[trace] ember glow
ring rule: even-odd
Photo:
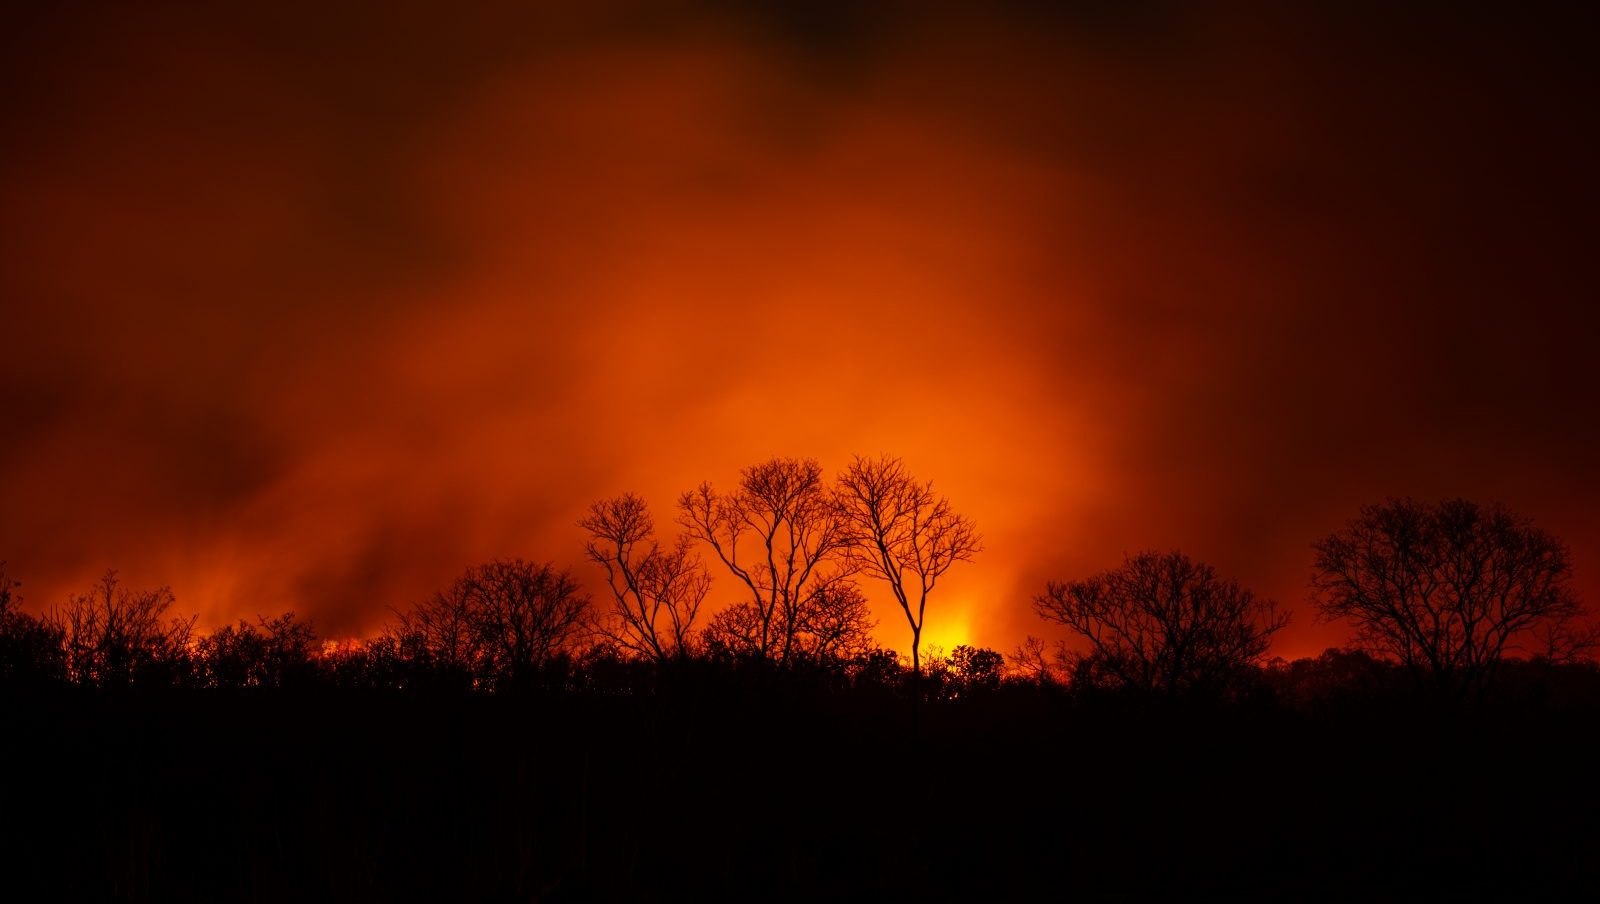
[[[4,14],[7,139],[0,148],[0,410],[0,555],[40,609],[114,566],[136,585],[168,584],[204,627],[294,608],[328,637],[359,636],[477,561],[508,555],[572,565],[598,595],[575,521],[595,498],[638,491],[667,526],[678,492],[774,455],[817,457],[832,473],[856,454],[897,454],[979,525],[985,552],[948,576],[929,608],[928,642],[1010,648],[1042,627],[1027,605],[1047,580],[1100,572],[1139,548],[1181,549],[1299,612],[1274,652],[1304,656],[1346,637],[1305,608],[1311,541],[1386,495],[1500,499],[1572,544],[1580,592],[1594,600],[1600,568],[1592,334],[1594,142],[1575,125],[1593,90],[1570,77],[1586,48],[1560,23],[1358,13],[1341,3],[1278,20],[1270,9],[1047,12],[1024,3],[963,12],[924,3],[862,11],[854,4],[402,4],[377,15],[292,3],[31,6]],[[877,608],[883,642],[905,649],[904,619],[887,598]]]

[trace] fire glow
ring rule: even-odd
[[[614,11],[514,12],[493,6],[447,23],[400,19],[327,51],[298,28],[310,8],[290,3],[272,13],[170,20],[158,12],[107,9],[102,29],[44,14],[10,62],[46,100],[17,110],[0,180],[5,342],[0,378],[9,434],[0,458],[0,555],[43,608],[116,566],[135,585],[169,585],[204,627],[293,608],[328,636],[363,636],[476,561],[515,555],[572,566],[595,592],[575,522],[594,499],[637,491],[665,524],[679,492],[775,455],[817,457],[832,474],[855,454],[899,454],[980,526],[986,550],[944,585],[927,618],[930,642],[1010,648],[1040,628],[1027,605],[1048,579],[1095,573],[1138,548],[1181,548],[1294,609],[1304,601],[1312,540],[1388,494],[1502,499],[1571,541],[1584,588],[1597,572],[1592,466],[1594,381],[1576,378],[1591,260],[1559,241],[1556,219],[1531,219],[1488,176],[1536,163],[1557,182],[1573,162],[1548,154],[1552,125],[1493,92],[1458,110],[1431,104],[1426,73],[1474,53],[1466,37],[1365,82],[1321,52],[1316,33],[1272,21],[1077,22],[932,11],[886,22],[845,12],[833,32],[686,5],[652,31]],[[1278,638],[1282,655],[1303,655],[1344,640],[1343,630],[1302,617]],[[882,642],[904,649],[900,615],[874,592]],[[1537,76],[1540,53],[1510,36],[1503,52]],[[1464,173],[1385,160],[1409,146]],[[1481,198],[1446,192],[1482,168]]]

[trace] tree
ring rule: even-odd
[[[397,643],[430,668],[441,669],[487,686],[509,687],[525,683],[584,636],[590,603],[568,571],[518,558],[493,561],[470,568],[449,587],[400,617]]]
[[[1035,612],[1043,619],[1064,625],[1089,641],[1092,652],[1079,660],[1078,676],[1149,693],[1173,694],[1216,693],[1226,690],[1266,653],[1271,636],[1287,624],[1289,615],[1279,612],[1274,601],[1258,598],[1235,582],[1219,578],[1214,569],[1177,552],[1163,554],[1148,551],[1126,558],[1122,567],[1073,583],[1050,582],[1045,593],[1034,599]]]
[[[1300,658],[1288,663],[1278,659],[1269,665],[1266,675],[1269,684],[1280,701],[1297,706],[1319,705],[1372,698],[1386,693],[1396,686],[1394,679],[1399,677],[1399,668],[1392,660],[1375,658],[1362,650],[1330,648],[1315,658]]]
[[[317,657],[318,672],[325,681],[336,687],[375,689],[413,687],[421,669],[415,655],[417,648],[407,648],[403,642],[403,635],[391,627],[378,636],[366,640],[342,642],[331,649],[325,648]]]
[[[691,537],[709,545],[723,564],[749,591],[748,609],[740,614],[739,636],[749,639],[755,654],[763,660],[785,664],[796,651],[795,642],[804,625],[806,606],[818,600],[818,589],[847,577],[849,568],[828,568],[839,559],[845,539],[834,499],[823,481],[821,467],[815,460],[775,458],[742,470],[738,487],[731,493],[718,493],[709,482],[679,496],[679,521]]]
[[[1592,645],[1592,634],[1578,627],[1586,613],[1572,588],[1570,557],[1564,543],[1498,503],[1486,507],[1460,498],[1431,504],[1405,499],[1391,499],[1382,504],[1367,506],[1343,529],[1315,543],[1316,558],[1313,584],[1323,618],[1353,622],[1360,648],[1398,660],[1419,682],[1448,698],[1484,693],[1501,659],[1509,651],[1538,640],[1569,654],[1577,647]]]
[[[820,583],[801,609],[795,645],[797,654],[812,662],[827,664],[843,663],[868,654],[874,647],[872,634],[877,622],[872,617],[867,599],[858,584],[846,577]]]
[[[258,617],[258,623],[263,634],[267,684],[280,687],[305,682],[310,678],[315,665],[313,658],[317,640],[312,624],[301,620],[292,612],[286,612],[274,618]]]
[[[1053,658],[1047,654],[1047,643],[1042,639],[1030,634],[1023,643],[1015,647],[1010,659],[1011,672],[1017,678],[1044,686],[1055,681],[1055,669],[1052,659],[1059,661],[1065,658],[1064,646],[1058,642],[1058,648]]]
[[[568,650],[583,635],[590,602],[567,571],[555,569],[553,565],[514,560],[496,560],[469,570],[466,579],[486,674],[498,684],[518,684],[544,668],[553,657]]]
[[[468,578],[462,578],[405,612],[399,613],[398,626],[385,632],[398,656],[436,678],[458,685],[470,685],[476,676],[480,657],[481,641],[474,605],[473,584]]]
[[[250,622],[241,620],[237,626],[227,625],[200,639],[196,645],[205,684],[212,687],[229,688],[255,687],[265,684],[263,662],[263,639]]]
[[[10,578],[6,571],[6,565],[5,561],[0,561],[0,619],[18,612],[22,598],[18,590],[22,584]]]
[[[845,578],[819,583],[813,593],[799,605],[796,626],[789,648],[789,662],[801,660],[815,664],[838,664],[857,659],[874,651],[872,633],[875,623],[864,595],[854,582]],[[705,644],[711,653],[749,658],[762,658],[762,620],[759,610],[751,602],[740,602],[720,611],[712,618],[705,631]]]
[[[745,659],[754,659],[763,657],[762,620],[759,609],[751,602],[737,602],[714,614],[709,621],[703,633],[705,651],[713,657],[728,656]]]
[[[684,655],[690,649],[693,626],[712,582],[689,537],[680,537],[670,550],[663,550],[655,539],[654,524],[644,500],[631,493],[596,502],[578,525],[591,534],[585,548],[589,558],[604,568],[613,598],[609,621],[600,622],[599,631],[622,648],[661,662]]]
[[[957,562],[970,561],[982,547],[971,520],[954,512],[946,498],[935,493],[931,482],[918,482],[898,458],[883,456],[873,460],[857,456],[838,480],[837,498],[845,545],[850,560],[862,571],[887,583],[905,615],[912,634],[913,675],[921,675],[920,645],[928,597],[941,577]]]
[[[949,668],[953,676],[965,693],[992,691],[999,687],[1005,670],[1005,657],[997,651],[963,644],[956,647],[949,656]]]
[[[241,620],[236,626],[230,625],[198,640],[196,650],[207,684],[217,687],[284,687],[304,680],[311,672],[315,636],[310,623],[298,621],[293,612],[270,619],[258,616],[256,623]]]
[[[161,676],[171,681],[186,664],[195,616],[163,618],[175,599],[169,587],[146,591],[133,591],[120,585],[116,570],[109,570],[88,593],[71,597],[65,607],[54,610],[48,620],[63,636],[69,675],[78,682],[103,686],[124,686]]]
[[[20,583],[10,578],[5,569],[5,563],[0,561],[0,683],[24,683],[58,681],[66,677],[61,632],[44,620],[21,611]]]

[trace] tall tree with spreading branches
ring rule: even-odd
[[[901,459],[885,456],[874,459],[857,456],[837,481],[836,499],[847,558],[862,572],[887,583],[904,614],[912,635],[913,674],[921,675],[920,649],[928,599],[940,580],[955,563],[970,561],[981,549],[981,540],[970,519],[954,511],[947,499],[934,491],[932,482],[922,482],[913,477]]]
[[[654,524],[644,500],[633,493],[594,502],[588,514],[577,523],[591,535],[585,546],[588,557],[604,569],[613,600],[609,618],[598,622],[598,631],[621,647],[659,662],[686,655],[690,650],[694,625],[711,585],[711,579],[689,536],[679,537],[671,548],[663,549],[656,539]]]
[[[1193,561],[1181,553],[1143,552],[1127,558],[1121,567],[1075,582],[1048,584],[1046,592],[1034,599],[1035,612],[1046,620],[1064,625],[1088,641],[1092,650],[1078,661],[1078,677],[1157,694],[1211,694],[1225,691],[1266,653],[1271,637],[1290,620],[1271,600],[1259,598],[1235,582],[1221,578],[1211,566]]]
[[[1420,683],[1449,698],[1483,694],[1503,657],[1511,650],[1524,649],[1568,659],[1594,647],[1594,630],[1583,623],[1587,613],[1572,587],[1570,553],[1560,540],[1500,504],[1485,506],[1459,498],[1433,504],[1407,499],[1366,506],[1346,527],[1315,543],[1316,559],[1313,583],[1323,617],[1352,622],[1361,648],[1400,661]]]
[[[818,600],[818,590],[845,578],[849,569],[841,557],[845,536],[831,491],[824,480],[821,466],[813,459],[775,458],[742,470],[737,488],[724,494],[707,482],[679,496],[679,522],[692,538],[708,545],[724,566],[748,590],[748,631],[755,655],[784,665],[796,651],[796,641],[806,623],[806,608]]]

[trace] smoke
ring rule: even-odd
[[[1575,543],[1583,588],[1594,588],[1594,381],[1585,379],[1584,304],[1595,282],[1583,225],[1596,188],[1570,111],[1590,107],[1567,22],[1375,19],[1342,5],[1275,17],[1257,11],[1006,7],[985,16],[928,6],[862,12],[853,4],[482,4],[457,11],[402,4],[378,19],[306,5],[117,7],[86,16],[35,10],[6,30],[9,140],[0,152],[0,295],[3,314],[0,554],[42,607],[113,565],[138,584],[168,583],[205,625],[295,608],[328,635],[361,634],[476,561],[513,554],[582,568],[577,518],[591,500],[633,489],[666,525],[678,491],[773,455],[813,455],[835,470],[853,453],[897,453],[980,523],[987,551],[941,590],[928,623],[933,641],[1009,647],[1038,627],[1026,604],[1047,578],[1083,576],[1143,547],[1182,548],[1300,611],[1284,652],[1312,652],[1343,637],[1302,607],[1311,541],[1386,494],[1499,498]],[[898,612],[879,607],[884,642],[904,645]]]

